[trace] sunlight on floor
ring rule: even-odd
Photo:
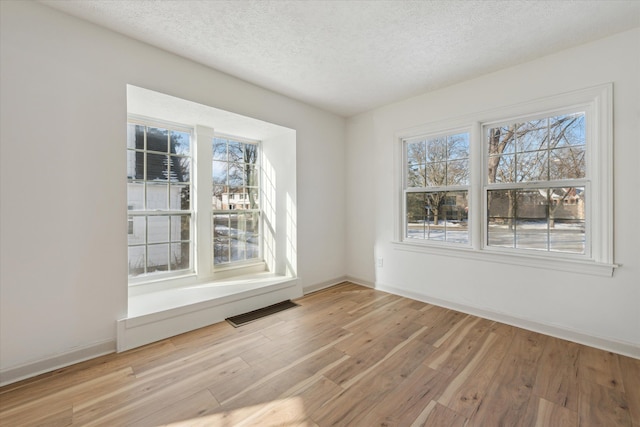
[[[303,400],[299,397],[292,397],[283,399],[274,400],[265,404],[243,407],[230,411],[226,411],[182,421],[166,424],[167,427],[193,427],[197,426],[220,427],[234,427],[249,426],[272,427],[278,426],[285,427],[291,426],[312,427],[314,423],[308,422]]]

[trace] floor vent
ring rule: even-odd
[[[300,306],[299,305],[289,300],[288,300],[266,307],[246,313],[224,319],[236,328],[246,324],[270,315],[292,308]]]

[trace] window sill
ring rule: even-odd
[[[228,280],[221,280],[174,288],[159,290],[129,297],[128,317],[117,321],[117,352],[124,351],[223,321],[227,317],[250,311],[289,299],[299,298],[303,294],[296,277],[278,275],[264,272],[235,278]]]
[[[227,301],[259,294],[266,290],[272,290],[282,284],[287,284],[296,278],[264,272],[257,274],[250,274],[185,286],[168,288],[129,296],[128,319],[137,318],[158,313],[163,313],[177,309],[188,310],[201,303],[223,303]]]
[[[591,261],[579,260],[568,258],[555,258],[531,255],[512,254],[482,250],[476,250],[471,248],[428,245],[410,242],[392,242],[393,247],[397,250],[452,257],[505,264],[515,265],[543,269],[548,269],[573,273],[577,273],[605,277],[612,277],[614,271],[620,265],[602,263]]]

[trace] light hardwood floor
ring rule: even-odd
[[[352,284],[346,283],[300,298],[300,306],[235,329],[225,322],[120,354],[104,356],[0,389],[0,426],[156,426],[168,424],[174,426],[414,426],[640,426],[640,361]]]

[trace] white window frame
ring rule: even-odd
[[[143,274],[138,276],[128,277],[128,281],[129,285],[133,285],[151,282],[161,280],[170,280],[194,275],[196,271],[196,262],[194,258],[196,250],[195,227],[196,221],[196,211],[193,196],[190,201],[190,210],[172,210],[168,207],[161,210],[157,209],[153,210],[134,211],[130,210],[128,205],[127,215],[135,217],[137,216],[146,218],[157,215],[163,216],[180,215],[188,214],[190,217],[190,241],[189,268],[181,270],[153,273]],[[127,120],[127,126],[130,124],[147,127],[154,127],[171,131],[176,131],[190,134],[191,156],[190,155],[191,162],[190,193],[195,193],[194,172],[195,156],[194,145],[195,137],[193,127],[166,121],[133,115],[128,115]],[[147,152],[146,141],[144,151]],[[128,229],[130,227],[128,219]]]
[[[609,277],[617,266],[614,262],[613,241],[613,85],[608,83],[602,85],[490,110],[399,131],[395,136],[396,190],[394,199],[396,203],[394,248],[399,250],[456,257]],[[484,130],[498,123],[537,116],[552,115],[560,111],[584,111],[586,115],[586,133],[587,145],[586,162],[588,194],[586,239],[590,246],[584,256],[580,255],[557,253],[539,253],[532,251],[490,247],[486,243],[486,160]],[[404,238],[405,215],[404,198],[405,161],[403,141],[419,135],[442,133],[451,129],[463,129],[471,127],[470,144],[470,169],[471,181],[469,199],[469,226],[471,237],[471,247],[463,247],[450,244],[445,245],[430,241],[416,241]]]
[[[223,264],[215,265],[214,259],[215,257],[215,250],[212,243],[212,269],[216,272],[220,272],[238,269],[239,268],[252,267],[256,266],[260,267],[264,266],[263,249],[263,223],[262,218],[263,214],[262,207],[263,202],[262,197],[263,193],[261,183],[261,178],[262,174],[261,169],[262,147],[261,141],[230,134],[215,132],[211,142],[213,145],[213,138],[217,138],[230,140],[246,144],[256,145],[258,148],[258,152],[256,164],[257,171],[258,205],[258,209],[250,209],[245,211],[254,212],[258,212],[259,257],[240,261],[231,261]],[[212,208],[210,216],[212,225],[212,233],[214,230],[214,214],[227,211],[216,210]],[[242,201],[236,192],[233,196],[234,201],[237,200]],[[212,185],[210,194],[213,194],[213,183]],[[237,209],[229,209],[235,211],[242,211]]]
[[[219,267],[214,267],[213,248],[213,215],[212,196],[213,192],[212,171],[212,146],[214,137],[222,137],[244,142],[260,143],[260,141],[224,134],[216,133],[213,128],[200,125],[191,126],[133,114],[128,114],[127,123],[171,129],[191,133],[191,145],[192,149],[191,158],[191,208],[192,222],[191,226],[192,244],[192,252],[190,256],[191,269],[174,273],[144,275],[137,277],[129,277],[128,282],[131,288],[143,288],[147,285],[153,285],[156,290],[182,286],[232,277],[243,274],[259,273],[266,270],[266,264],[263,258],[262,246],[263,240],[262,218],[263,194],[260,188],[259,194],[260,220],[260,259],[247,262],[232,263]],[[262,151],[260,146],[258,163],[262,158]],[[258,176],[262,175],[260,170]]]
[[[419,244],[450,245],[460,247],[470,247],[472,242],[470,221],[468,224],[468,243],[459,243],[448,241],[441,241],[429,239],[411,239],[407,237],[408,224],[406,220],[407,216],[406,198],[408,193],[441,192],[467,191],[467,199],[471,199],[471,155],[468,159],[469,169],[469,183],[465,185],[451,185],[419,187],[409,187],[407,182],[408,172],[407,145],[416,141],[427,140],[442,137],[447,137],[460,134],[469,134],[469,144],[471,145],[471,127],[462,127],[431,133],[419,135],[415,135],[409,138],[402,138],[402,184],[403,188],[402,197],[402,213],[403,223],[402,240],[408,242],[418,242]]]

